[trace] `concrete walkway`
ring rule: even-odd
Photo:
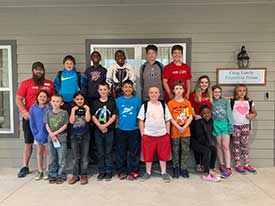
[[[101,206],[122,206],[126,205],[149,206],[160,206],[164,205],[175,206],[202,206],[206,205],[213,206],[270,206],[275,205],[275,168],[270,168],[258,169],[258,175],[249,174],[243,175],[233,173],[233,176],[218,183],[213,183],[202,181],[199,175],[191,173],[190,179],[182,179],[174,180],[169,183],[164,183],[157,174],[146,182],[134,181],[121,181],[116,177],[110,182],[103,181],[101,182],[96,181],[96,174],[91,177],[88,185],[81,185],[78,183],[70,186],[67,182],[62,185],[50,185],[46,180],[34,181],[34,172],[23,179],[16,178],[17,169],[12,168],[0,169],[0,206],[38,206],[43,205],[56,206],[69,205],[78,206],[84,205]]]

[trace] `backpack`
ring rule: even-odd
[[[76,72],[77,74],[78,86],[80,90],[81,88],[81,73],[80,72]],[[62,83],[61,79],[62,73],[64,71],[61,70],[57,72],[59,73],[57,74],[60,84],[60,88],[61,86],[61,81]]]
[[[143,119],[144,123],[146,119],[146,115],[148,108],[148,101],[145,101],[144,104],[144,121]],[[166,108],[165,103],[164,101],[160,101],[163,109],[164,117],[164,121],[165,119],[165,112]]]

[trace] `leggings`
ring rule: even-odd
[[[235,162],[240,162],[241,158],[243,161],[245,166],[249,164],[248,149],[249,128],[249,124],[245,124],[247,125],[234,125],[233,140],[233,155]]]

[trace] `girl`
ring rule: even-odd
[[[212,87],[213,95],[213,106],[212,110],[213,118],[213,134],[216,138],[217,142],[217,150],[218,158],[220,165],[220,170],[222,174],[222,177],[228,177],[232,174],[230,166],[231,158],[229,145],[230,143],[230,133],[231,135],[233,131],[232,120],[232,113],[229,101],[223,98],[222,97],[222,89],[220,86],[216,85]]]
[[[114,98],[115,98],[119,97],[123,95],[122,87],[122,83],[126,80],[131,80],[134,84],[134,89],[135,87],[136,77],[134,68],[129,64],[126,61],[126,56],[123,50],[117,50],[115,53],[115,63],[111,64],[107,71],[107,73],[106,80],[112,90],[112,94]]]
[[[73,99],[73,106],[71,110],[70,118],[69,120],[72,125],[71,132],[72,136],[71,137],[71,143],[73,154],[73,175],[68,184],[74,184],[79,180],[79,176],[81,176],[80,183],[83,184],[87,184],[88,182],[87,172],[88,162],[89,142],[90,138],[89,131],[89,122],[91,119],[90,108],[86,105],[85,100],[84,94],[79,91],[74,94]]]
[[[256,170],[249,164],[248,147],[249,130],[249,126],[250,120],[254,119],[257,115],[254,102],[248,98],[247,89],[246,85],[240,84],[235,87],[234,92],[234,99],[231,100],[231,105],[233,117],[233,126],[234,130],[233,135],[233,154],[236,165],[235,168],[238,173],[246,174],[246,170],[250,172],[255,174]],[[242,167],[240,162],[242,157],[244,167]]]
[[[209,77],[206,75],[202,75],[204,76],[200,76],[197,82],[194,90],[190,95],[190,101],[192,106],[193,112],[193,120],[190,126],[191,132],[191,134],[195,133],[194,128],[195,122],[200,119],[201,119],[200,113],[199,111],[201,106],[206,104],[207,105],[211,108],[212,108],[212,102],[213,102],[211,86]],[[201,161],[202,161],[201,155],[200,155],[194,151],[194,153],[196,164],[196,171],[199,172],[203,172],[204,170],[201,165]]]
[[[202,105],[200,108],[200,115],[202,118],[195,122],[195,134],[192,136],[190,145],[193,150],[202,156],[202,163],[204,167],[204,172],[208,172],[208,174],[209,175],[201,177],[205,180],[213,182],[216,182],[220,181],[220,177],[217,174],[214,169],[215,167],[216,158],[217,154],[217,150],[214,144],[212,133],[213,131],[213,122],[211,116],[211,111],[208,105]]]
[[[47,180],[48,178],[48,170],[46,170],[43,175],[43,162],[44,154],[46,157],[47,167],[48,169],[49,159],[48,148],[47,144],[48,140],[48,133],[45,126],[44,121],[44,117],[49,108],[48,104],[49,102],[49,94],[48,92],[44,90],[40,90],[37,95],[36,102],[30,109],[30,126],[35,142],[37,146],[37,163],[38,171],[35,177],[35,180],[41,180],[44,174],[44,179]]]

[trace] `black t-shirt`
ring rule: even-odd
[[[99,99],[94,101],[92,105],[92,109],[91,112],[93,116],[95,116],[100,123],[103,124],[107,123],[112,116],[117,114],[117,110],[116,108],[115,101],[112,99],[107,98],[109,99],[105,102],[100,101]],[[108,131],[116,129],[115,128],[115,122],[114,122],[106,128],[108,128]]]

